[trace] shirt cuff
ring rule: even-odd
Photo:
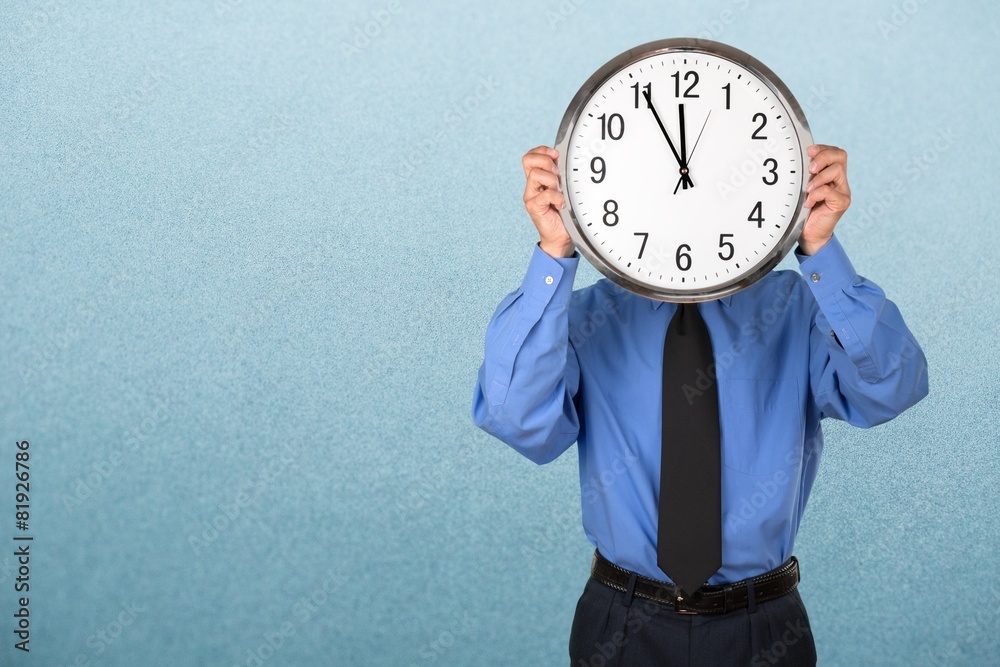
[[[553,258],[540,248],[540,243],[535,243],[527,271],[521,285],[522,291],[533,298],[545,303],[565,304],[569,302],[573,289],[575,275],[580,257],[576,250],[570,258]]]
[[[857,277],[856,270],[835,235],[817,252],[810,256],[802,254],[797,247],[794,254],[800,265],[800,270],[811,288],[815,297],[819,299],[852,284]]]

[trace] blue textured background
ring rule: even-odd
[[[796,548],[822,665],[1000,664],[998,385],[997,79],[1000,8],[987,0],[855,0],[821,4],[741,0],[693,2],[356,2],[215,0],[157,2],[7,1],[0,8],[0,647],[0,664],[197,665],[264,665],[560,665],[592,552],[580,526],[576,450],[539,468],[473,427],[469,411],[486,323],[499,300],[521,280],[536,234],[521,205],[523,151],[553,139],[566,104],[591,71],[630,46],[670,36],[709,36],[749,51],[778,73],[806,108],[816,140],[848,148],[854,204],[837,231],[856,266],[897,301],[930,360],[931,396],[898,420],[867,432],[829,422],[825,458]],[[31,440],[32,491],[31,656],[13,652],[13,441]],[[598,277],[585,265],[576,286]]]

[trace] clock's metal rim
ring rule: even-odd
[[[777,75],[759,60],[739,49],[723,43],[697,38],[671,38],[642,44],[620,54],[603,65],[580,88],[570,103],[561,121],[554,146],[559,154],[558,165],[561,188],[566,191],[569,177],[566,157],[573,130],[587,101],[614,74],[635,62],[657,55],[674,52],[697,52],[723,58],[749,70],[769,87],[789,112],[801,153],[803,169],[811,161],[805,149],[813,142],[811,131],[802,109],[792,93]],[[712,300],[738,292],[756,282],[778,265],[797,242],[809,210],[803,207],[808,179],[803,172],[802,187],[795,207],[793,221],[772,251],[758,262],[753,270],[742,278],[706,291],[653,289],[618,273],[590,243],[589,239],[582,233],[568,196],[566,200],[567,206],[560,211],[561,218],[576,248],[608,279],[629,290],[655,300],[674,302],[699,302]]]

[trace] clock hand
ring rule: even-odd
[[[648,90],[643,90],[643,95],[647,102],[648,107],[651,111],[672,152],[679,166],[683,169],[685,168],[684,163],[677,151],[652,103],[650,94]]]
[[[711,109],[701,129],[694,145],[692,149],[691,154],[688,158],[689,163],[693,158],[694,153],[696,149],[709,118],[711,114]]]
[[[678,107],[680,133],[681,153],[681,167],[680,172],[681,176],[673,193],[676,194],[678,188],[683,185],[683,189],[687,189],[694,186],[689,174],[687,150],[686,149],[686,137],[685,120],[684,105],[682,102]]]
[[[680,141],[681,147],[680,151],[683,164],[682,166],[687,166],[688,162],[686,147],[686,136],[685,123],[684,104],[682,103],[678,105]],[[687,187],[685,184],[685,190]]]
[[[688,165],[693,158],[693,156],[695,151],[700,141],[700,139],[706,126],[711,114],[711,110],[710,110],[705,120],[697,138],[692,149],[691,154],[687,158]],[[676,194],[677,188],[681,185],[681,181],[683,181],[684,176],[682,176],[682,180],[678,182],[678,185],[675,189],[674,193]],[[693,187],[693,182],[691,182],[691,187]],[[690,180],[689,176],[688,178],[689,182]],[[685,184],[685,189],[687,186]]]
[[[678,181],[674,191],[673,192],[674,195],[676,195],[678,190],[683,182],[684,184],[685,182],[685,190],[687,187],[685,179],[686,175],[683,173],[682,174]],[[683,172],[683,168],[682,171]]]

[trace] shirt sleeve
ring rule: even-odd
[[[810,381],[813,395],[823,417],[829,416],[862,427],[871,427],[890,420],[925,397],[928,392],[927,362],[923,352],[905,323],[897,307],[876,284],[858,275],[838,240],[834,237],[812,257],[795,253],[806,281],[816,301],[811,331]]]
[[[520,286],[505,296],[496,309],[486,329],[484,360],[479,370],[472,406],[472,416],[475,424],[539,465],[552,461],[576,441],[579,431],[579,421],[574,401],[579,385],[580,374],[577,358],[569,337],[569,307],[579,256],[576,252],[571,258],[552,258],[536,244],[525,276]]]

